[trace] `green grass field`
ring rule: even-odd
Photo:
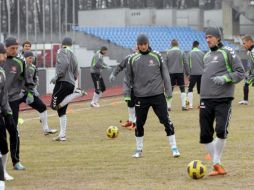
[[[89,101],[70,105],[68,117],[67,142],[52,142],[52,136],[43,136],[37,113],[33,111],[22,112],[21,116],[25,122],[20,126],[21,146],[21,161],[28,169],[24,171],[13,171],[9,157],[8,173],[15,177],[14,181],[6,182],[6,190],[13,190],[131,190],[214,190],[218,189],[229,190],[234,189],[249,190],[254,189],[253,175],[254,153],[253,149],[254,125],[253,119],[254,109],[253,87],[250,88],[250,102],[249,106],[238,105],[238,101],[242,98],[242,83],[237,86],[236,97],[233,103],[233,109],[232,118],[229,129],[229,136],[222,159],[228,174],[224,176],[211,177],[207,176],[199,180],[193,180],[187,176],[187,165],[191,160],[198,159],[204,161],[209,173],[212,168],[212,163],[203,159],[206,153],[204,146],[199,143],[198,109],[185,112],[180,111],[180,101],[179,94],[174,94],[173,111],[169,113],[175,127],[177,142],[181,154],[181,158],[173,158],[169,149],[168,140],[165,134],[164,129],[151,109],[145,127],[143,158],[135,159],[131,157],[135,147],[134,131],[120,127],[119,120],[127,120],[127,107],[122,97],[108,98],[101,101],[101,108],[93,109],[89,107]],[[106,128],[111,125],[119,126],[120,135],[115,139],[108,139],[106,135]],[[49,109],[49,126],[58,129],[58,118],[55,113]],[[198,98],[194,97],[197,106]],[[178,87],[174,90],[178,93]]]

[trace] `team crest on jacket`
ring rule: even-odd
[[[17,67],[16,66],[12,66],[11,69],[10,73],[17,73]]]
[[[155,65],[153,60],[149,60],[149,66],[154,66]]]
[[[219,56],[214,56],[213,59],[213,61],[217,61],[218,57]]]

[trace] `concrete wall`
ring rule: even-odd
[[[202,24],[200,21],[200,10],[198,9],[188,9],[188,11],[184,10],[177,10],[176,13],[176,26],[191,26],[196,28],[200,28],[200,24],[201,26]]]
[[[133,26],[148,25],[152,25],[156,24],[155,21],[155,10],[153,9],[127,9],[126,12],[126,26]]]
[[[83,11],[79,11],[79,26],[124,26],[159,25],[176,26],[174,25],[181,26],[186,26],[186,25],[190,26],[199,27],[200,25],[200,9],[188,9],[188,11],[184,10],[166,9],[125,9],[113,9],[101,10]]]
[[[223,26],[223,21],[222,10],[206,10],[208,11],[204,11],[204,27],[214,26],[221,27]]]
[[[123,8],[125,9],[111,9],[97,10],[83,11],[79,11],[78,13],[78,17],[79,25],[82,26],[113,26],[111,25],[118,26],[125,26],[126,24],[125,17],[126,19],[126,11],[127,9]]]
[[[203,29],[203,27],[213,26],[224,27],[223,20],[223,13],[222,9],[214,10],[207,10],[203,11],[199,9],[175,10],[177,9],[129,9],[111,9],[103,10],[81,11],[79,13],[79,25],[82,26],[132,26],[139,25],[137,26],[148,25],[155,25],[178,26],[190,26],[194,27],[198,29]],[[247,19],[244,16],[240,15],[240,33],[242,34],[247,33],[254,34],[254,22]],[[238,33],[238,28],[233,28],[234,33]],[[229,13],[226,11],[224,17]],[[235,23],[232,24],[235,26]]]
[[[176,17],[174,16],[175,12],[174,14],[175,11],[172,9],[163,9],[159,11],[156,11],[155,22],[158,25],[163,25],[170,26],[174,25],[173,21],[173,17]]]

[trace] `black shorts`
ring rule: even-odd
[[[46,107],[46,106],[40,98],[36,96],[32,96],[34,97],[34,99],[33,103],[29,104],[29,106],[36,110],[40,113],[44,112],[47,108]],[[21,103],[22,102],[26,103],[27,94],[21,99]]]
[[[73,93],[74,91],[75,86],[72,84],[64,81],[61,81],[57,82],[54,88],[51,101],[51,108],[54,110],[56,110],[57,105],[61,103],[64,99],[67,96]]]
[[[175,85],[181,86],[184,86],[184,74],[182,73],[174,73],[170,74],[171,84],[173,88]]]
[[[212,142],[214,133],[215,132],[217,137],[222,139],[226,139],[227,138],[229,121],[230,121],[231,117],[231,106],[232,98],[223,98],[219,99],[201,99],[200,104],[199,123],[200,121],[200,143],[202,143],[206,144]],[[216,122],[215,129],[214,126],[214,122]]]
[[[199,95],[200,93],[200,89],[201,79],[202,75],[191,75],[190,78],[189,87],[188,88],[188,92],[193,92],[193,87],[194,89],[195,84],[197,84],[197,91]]]
[[[95,91],[98,95],[100,92],[104,92],[106,89],[104,81],[101,75],[96,73],[91,73],[91,76],[94,84],[95,90]]]

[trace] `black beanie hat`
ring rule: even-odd
[[[62,45],[71,46],[72,46],[72,39],[69,37],[65,37],[62,42]]]
[[[5,47],[3,43],[0,43],[0,54],[2,54],[6,53],[6,51]]]
[[[137,44],[149,44],[149,41],[148,37],[144,34],[139,34],[137,38]]]
[[[32,56],[33,56],[33,55],[32,51],[28,51],[24,52],[24,57],[26,58]]]
[[[222,35],[220,29],[217,27],[208,27],[205,33],[207,35],[211,35],[220,39],[222,38]]]
[[[14,45],[18,45],[19,44],[16,38],[14,37],[8,37],[5,41],[5,46],[8,47]]]

